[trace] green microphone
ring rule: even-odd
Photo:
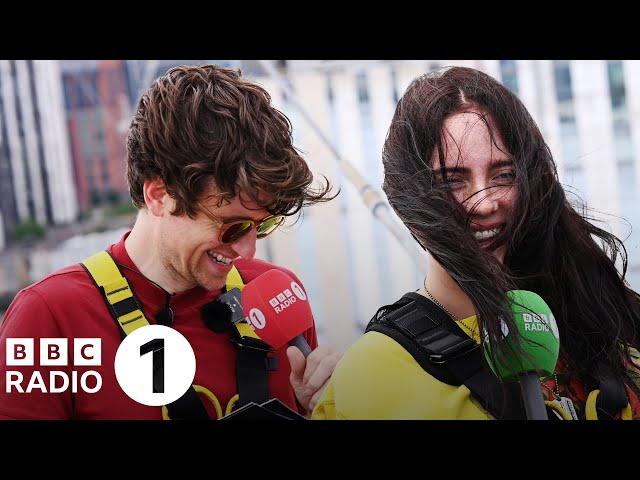
[[[526,355],[518,355],[513,338],[509,333],[506,323],[502,322],[503,337],[498,346],[502,355],[500,361],[492,354],[486,331],[484,338],[484,349],[485,359],[494,373],[505,382],[519,381],[528,419],[548,420],[547,412],[542,394],[539,377],[553,375],[559,353],[559,333],[555,319],[549,307],[543,299],[534,292],[523,290],[512,290],[507,293],[514,321],[522,340],[519,346]]]

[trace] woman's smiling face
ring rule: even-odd
[[[505,245],[493,246],[493,239],[505,226],[517,195],[515,185],[515,171],[512,156],[506,148],[499,132],[489,115],[475,108],[470,108],[463,112],[454,114],[445,120],[443,128],[443,148],[445,159],[442,166],[438,158],[438,151],[434,150],[432,158],[436,181],[447,182],[455,199],[462,204],[470,218],[470,230],[482,248],[491,251],[492,255],[502,263],[506,249]]]

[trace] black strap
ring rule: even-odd
[[[206,326],[215,333],[222,334],[228,334],[237,351],[236,368],[236,378],[237,390],[239,398],[235,408],[239,408],[252,402],[261,404],[269,400],[268,372],[277,370],[277,358],[268,356],[272,349],[269,344],[259,339],[246,336],[242,337],[234,325],[240,322],[246,322],[241,305],[241,295],[239,289],[235,288],[220,295],[216,300],[205,305],[201,312],[202,318]]]
[[[170,418],[174,420],[206,420],[210,418],[198,394],[192,385],[185,393],[184,395],[177,400],[171,403],[166,405],[168,412]]]
[[[250,337],[236,338],[233,342],[237,349],[236,372],[236,381],[239,398],[237,408],[239,408],[249,403],[253,402],[261,404],[269,400],[268,371],[274,368],[274,363],[270,361],[268,354],[271,350],[270,345],[260,340]]]
[[[496,418],[505,419],[521,419],[526,417],[519,390],[512,387],[507,387],[495,376],[486,363],[479,346],[460,329],[442,309],[429,299],[413,291],[404,295],[396,304],[384,307],[379,310],[367,327],[366,331],[377,331],[391,337],[406,349],[425,371],[444,383],[456,386],[464,384],[479,403]]]
[[[233,325],[239,321],[245,321],[240,302],[240,290],[235,288],[220,295],[216,300],[205,305],[201,311],[202,320],[208,328],[217,334],[229,334],[237,351],[236,368],[236,376],[237,390],[239,398],[235,408],[239,408],[251,402],[263,403],[269,400],[268,372],[277,369],[277,359],[268,355],[272,350],[270,345],[259,339],[248,337],[241,337]],[[197,393],[191,387],[179,400],[167,406],[171,418],[199,418],[204,414],[204,418],[208,418]],[[177,407],[173,404],[177,404],[179,417],[174,416],[173,410]],[[194,400],[198,401],[198,406]]]
[[[596,368],[596,375],[599,381],[599,385],[600,393],[597,398],[596,404],[596,408],[598,412],[598,419],[605,420],[613,420],[629,402],[629,400],[623,382],[614,375],[609,366],[600,361]]]

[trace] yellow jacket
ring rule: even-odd
[[[423,370],[410,353],[395,341],[382,333],[373,331],[365,334],[349,348],[337,366],[312,415],[313,419],[493,419],[493,417],[477,403],[466,386],[452,386],[438,380]],[[476,317],[472,316],[457,323],[469,336],[478,342]]]

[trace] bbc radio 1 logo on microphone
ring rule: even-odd
[[[528,313],[523,313],[522,316],[525,331],[552,332],[556,338],[559,338],[559,333],[555,319],[553,314],[535,313],[534,314]]]
[[[274,310],[276,314],[279,314],[299,300],[303,301],[307,300],[307,295],[297,282],[292,281],[289,288],[284,289],[269,300],[269,304]],[[266,318],[263,312],[256,307],[250,309],[248,316],[248,320],[255,329],[262,330],[266,325]]]
[[[72,368],[70,372],[64,369],[56,369],[56,367],[75,367],[101,366],[101,338],[76,338],[71,342],[66,338],[40,338],[38,345],[38,360],[36,364],[36,346],[34,338],[6,338],[6,367],[33,367],[38,366],[47,367],[44,375],[40,370],[29,368],[28,379],[20,369],[7,369],[5,376],[6,393],[30,393],[35,390],[45,393],[61,393],[69,390],[73,393],[80,391],[91,393],[99,391],[102,385],[102,378],[96,370],[87,370],[80,373],[77,369]]]
[[[300,286],[295,281],[291,281],[291,289],[286,289],[279,293],[269,300],[269,304],[273,307],[276,313],[280,313],[291,305],[295,303],[298,299],[303,301],[307,299],[307,296]]]
[[[250,323],[255,329],[262,330],[266,325],[266,320],[265,316],[262,311],[255,307],[250,309],[248,317]]]

